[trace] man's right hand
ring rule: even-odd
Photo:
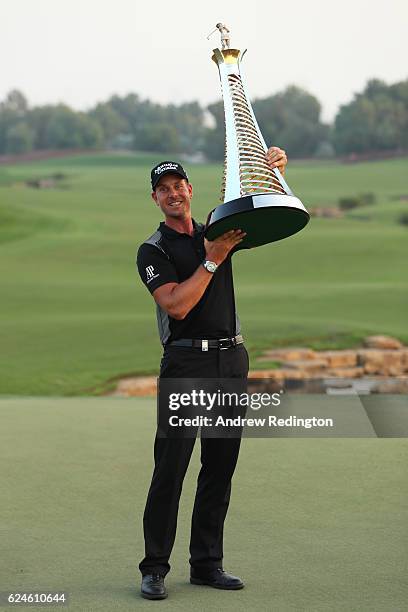
[[[230,230],[212,241],[204,239],[205,250],[207,259],[219,265],[225,260],[230,251],[242,241],[246,235],[246,233],[239,229],[237,230]]]

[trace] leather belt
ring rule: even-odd
[[[232,338],[210,339],[183,339],[175,340],[167,344],[166,346],[170,346],[194,348],[198,348],[203,351],[207,351],[211,349],[225,350],[243,343],[244,340],[242,335],[238,335]]]

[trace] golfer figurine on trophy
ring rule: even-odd
[[[222,192],[224,203],[212,210],[208,216],[206,228],[206,236],[210,241],[232,229],[242,229],[247,235],[235,250],[256,247],[291,236],[305,227],[310,217],[302,202],[294,195],[278,169],[270,169],[265,156],[267,148],[255,117],[241,72],[241,61],[246,51],[230,48],[230,30],[223,23],[218,23],[215,29],[207,38],[217,30],[221,33],[222,50],[214,48],[212,59],[218,66],[224,103],[226,138],[223,187]]]
[[[207,36],[207,40],[209,39],[212,34],[218,30],[220,30],[219,31],[221,35],[221,41],[222,49],[229,48],[230,46],[230,37],[229,35],[230,31],[227,26],[221,23],[217,23],[215,29]]]

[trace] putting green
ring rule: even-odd
[[[0,591],[66,590],[70,597],[69,610],[82,612],[148,609],[156,605],[165,610],[326,611],[394,611],[406,609],[408,590],[406,581],[408,508],[406,471],[408,448],[407,440],[351,439],[245,439],[233,485],[233,494],[225,532],[225,568],[243,577],[247,588],[238,592],[223,592],[188,584],[188,542],[195,481],[198,470],[198,455],[195,451],[183,491],[176,544],[171,560],[172,570],[167,579],[169,598],[157,605],[143,600],[138,595],[140,579],[136,568],[143,551],[141,519],[152,468],[152,440],[154,432],[155,402],[149,399],[83,398],[4,398],[0,400],[2,486],[0,499],[3,553],[0,562]]]

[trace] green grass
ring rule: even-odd
[[[149,166],[158,159],[148,155],[107,155],[100,154],[0,167],[0,272],[1,278],[0,327],[0,393],[36,395],[72,395],[99,393],[107,380],[129,373],[156,373],[160,356],[153,301],[136,274],[134,259],[138,244],[152,233],[162,218],[149,195]],[[253,358],[263,349],[291,344],[305,344],[318,348],[345,347],[358,344],[365,335],[376,333],[393,334],[407,342],[407,260],[408,228],[396,223],[401,212],[408,209],[408,204],[392,199],[408,192],[407,159],[349,165],[330,163],[292,163],[286,180],[307,206],[335,205],[339,197],[373,191],[378,204],[353,211],[342,219],[314,219],[304,231],[289,239],[234,256],[237,304],[247,344]],[[196,219],[204,220],[209,209],[218,204],[221,167],[214,165],[192,165],[187,167],[194,187],[193,211]],[[66,173],[66,189],[38,190],[22,186],[24,179],[45,176],[55,172]]]
[[[406,577],[407,555],[407,444],[405,440],[355,439],[244,439],[233,485],[232,497],[225,530],[225,568],[243,577],[247,588],[238,592],[224,592],[188,584],[188,548],[191,513],[199,464],[198,443],[185,481],[179,515],[177,538],[171,561],[172,570],[166,581],[170,597],[158,606],[167,611],[245,611],[384,612],[405,610],[408,596]],[[110,398],[13,398],[0,400],[1,430],[0,434],[2,543],[4,552],[0,560],[1,591],[68,590],[71,610],[83,612],[148,610],[153,604],[138,597],[140,579],[137,566],[143,554],[142,515],[152,471],[152,444],[155,420],[154,400],[122,400]]]

